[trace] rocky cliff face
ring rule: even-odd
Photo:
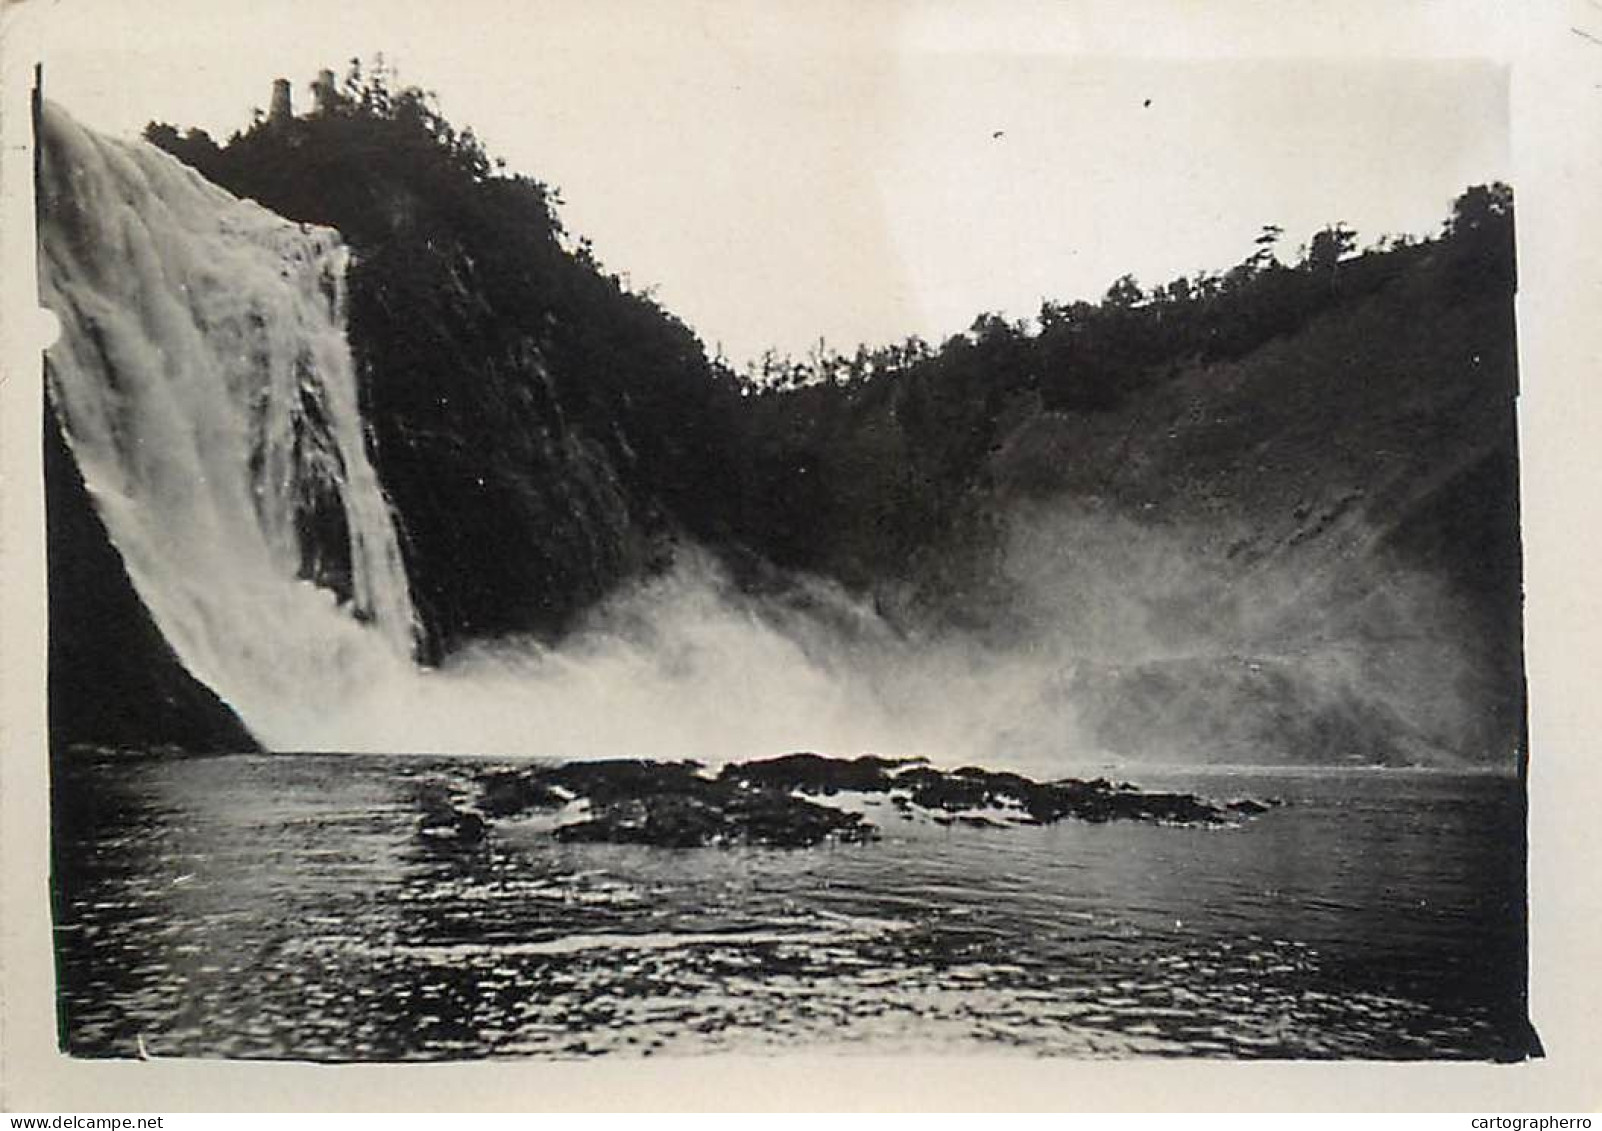
[[[650,507],[622,479],[619,448],[606,446],[570,417],[541,348],[531,336],[499,333],[479,294],[461,278],[462,256],[419,246],[400,233],[393,241],[373,245],[352,269],[351,337],[362,373],[376,465],[399,516],[414,599],[428,631],[430,655],[437,656],[467,640],[514,632],[558,633],[571,615],[647,564],[656,539]],[[404,274],[390,269],[397,258],[415,257]]]

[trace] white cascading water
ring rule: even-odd
[[[367,454],[343,309],[348,251],[335,231],[293,223],[225,192],[151,145],[100,138],[47,103],[42,124],[51,204],[40,212],[43,299],[62,321],[62,337],[50,352],[50,394],[87,487],[140,595],[185,666],[235,708],[258,738],[271,747],[315,747],[323,720],[356,687],[410,669],[415,633],[414,615],[392,515]],[[349,539],[347,601],[305,577],[308,547],[301,529],[313,506],[340,508]]]

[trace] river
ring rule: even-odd
[[[1085,1057],[1515,1059],[1527,1053],[1522,789],[1511,777],[1379,770],[1137,771],[1137,784],[1188,788],[1209,796],[1277,796],[1284,805],[1231,828],[1192,828],[1128,822],[1003,829],[937,825],[884,807],[867,810],[884,835],[875,843],[796,850],[656,848],[558,843],[535,822],[502,819],[476,844],[443,843],[417,834],[421,789],[468,789],[483,760],[349,755],[177,756],[75,751],[54,772],[56,927],[64,1048],[83,1056],[185,1056],[407,1061],[490,1057],[819,1052],[923,1053],[998,1052]]]

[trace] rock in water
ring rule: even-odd
[[[860,815],[796,795],[832,795],[842,792],[885,794],[903,815],[921,809],[939,823],[985,828],[1051,823],[1066,818],[1097,822],[1121,819],[1192,825],[1224,824],[1267,811],[1268,804],[1244,799],[1221,807],[1191,794],[1141,791],[1125,781],[1115,785],[1104,779],[1040,783],[1019,774],[969,767],[943,772],[915,759],[835,758],[806,753],[725,766],[713,777],[695,762],[656,763],[644,760],[621,760],[492,770],[480,775],[481,809],[495,819],[561,807],[571,798],[589,804],[588,817],[554,827],[554,837],[569,843],[623,843],[675,848],[718,846],[809,847],[828,841],[859,843],[877,838],[878,830]]]

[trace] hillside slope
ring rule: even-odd
[[[1511,294],[1499,287],[1457,296],[1442,285],[1440,265],[1426,260],[1388,288],[1233,361],[1184,365],[1174,377],[1115,411],[1095,414],[1036,412],[1007,433],[989,462],[983,511],[1003,512],[1020,504],[1126,517],[1159,546],[1182,546],[1187,577],[1157,586],[1163,658],[1118,671],[1085,673],[1108,745],[1212,746],[1208,754],[1225,759],[1276,745],[1304,756],[1409,762],[1502,759],[1522,741],[1521,597]],[[1201,649],[1201,661],[1174,658]]]

